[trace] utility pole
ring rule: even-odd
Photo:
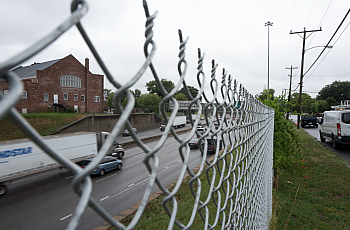
[[[322,31],[321,27],[319,30],[314,30],[306,31],[305,27],[304,26],[304,30],[300,32],[292,32],[291,30],[290,34],[298,34],[300,37],[299,33],[303,33],[303,38],[302,36],[303,42],[302,51],[301,68],[300,75],[300,79],[299,88],[300,86],[299,95],[299,102],[298,113],[298,117],[297,121],[298,125],[297,127],[299,130],[300,126],[300,122],[301,106],[302,87],[303,77],[304,58],[305,50],[305,41],[307,37],[306,38],[306,33],[313,32],[315,32]]]
[[[286,67],[286,69],[290,69],[291,71],[289,77],[290,75],[290,82],[289,89],[288,102],[289,104],[291,97],[291,93],[292,79],[292,75],[293,69],[297,69],[299,67],[292,67],[292,64],[290,68]],[[289,111],[287,111],[286,118],[287,121],[289,116]]]

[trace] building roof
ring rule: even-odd
[[[34,64],[27,66],[20,66],[13,69],[11,70],[15,73],[21,78],[37,77],[36,76],[36,71],[39,70],[43,70],[51,66],[61,60],[63,59],[55,59],[57,60],[53,60],[41,63],[37,63],[35,62]]]

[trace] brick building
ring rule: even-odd
[[[85,58],[85,67],[72,55],[69,55],[61,59],[54,60],[41,63],[35,63],[29,66],[20,66],[12,70],[15,73],[20,77],[24,85],[24,89],[22,97],[15,107],[20,113],[28,113],[54,111],[59,112],[68,108],[80,113],[103,113],[103,97],[104,75],[92,74],[89,70],[89,59]],[[0,86],[5,96],[10,91],[6,82],[1,78]]]

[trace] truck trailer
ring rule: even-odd
[[[30,139],[27,138],[21,139],[5,141],[0,142],[0,196],[5,195],[7,191],[7,186],[15,179],[55,168],[62,167],[62,166],[47,154]],[[95,157],[107,138],[110,134],[106,132],[77,132],[79,133],[62,134],[43,137],[47,144],[54,150],[73,162],[78,163],[89,158]],[[117,156],[121,160],[124,155],[124,149],[118,144],[115,141],[109,150],[107,155]]]
[[[186,116],[176,116],[174,120],[173,125],[172,125],[174,128],[185,127],[186,123]]]
[[[176,128],[185,127],[186,125],[186,116],[176,116],[173,123],[172,127],[176,129]],[[167,123],[163,122],[160,127],[160,131],[164,131],[166,128],[167,127]]]

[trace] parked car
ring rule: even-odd
[[[92,175],[98,175],[102,176],[107,172],[118,169],[119,170],[121,169],[123,165],[122,161],[110,156],[106,156],[101,162],[95,169],[91,174]],[[85,168],[89,163],[93,161],[94,158],[89,158],[91,159],[87,159],[81,162],[80,166],[83,168]]]
[[[340,148],[342,144],[350,144],[350,111],[348,110],[337,110],[335,111],[325,111],[323,114],[323,119],[321,119],[320,127],[319,131],[320,137],[321,142],[325,142],[326,139],[332,141],[333,147],[336,149]]]
[[[314,115],[302,115],[301,118],[301,127],[304,128],[306,126],[312,126],[317,128],[318,126],[317,117]]]
[[[130,135],[129,130],[126,129],[123,133],[122,135],[125,136],[129,136]],[[137,129],[136,128],[132,128],[132,130],[136,133],[137,133]]]
[[[190,140],[188,144],[190,148],[198,148],[198,139],[194,139]]]

